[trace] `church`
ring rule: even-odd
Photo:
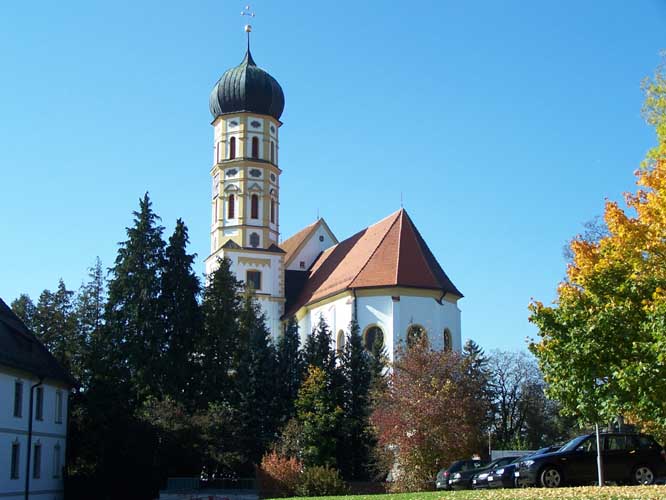
[[[210,255],[205,261],[206,275],[215,270],[219,258],[228,258],[237,278],[253,289],[266,317],[267,324],[274,338],[279,336],[289,318],[297,319],[302,343],[323,316],[332,331],[336,350],[343,348],[352,318],[358,322],[366,348],[381,339],[391,361],[398,346],[425,335],[433,348],[461,350],[461,323],[458,302],[463,296],[443,270],[406,211],[401,209],[340,242],[322,217],[283,241],[280,232],[280,176],[282,172],[279,145],[285,98],[278,81],[256,64],[250,51],[249,38],[247,52],[239,65],[226,71],[212,89],[209,102],[213,129],[213,150],[211,210],[212,217]]]

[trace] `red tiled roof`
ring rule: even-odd
[[[318,220],[304,228],[286,240],[284,240],[279,246],[286,253],[284,261],[286,265],[289,262],[293,256],[295,251],[297,251],[301,245],[315,229],[319,221]]]
[[[347,289],[395,286],[400,286],[439,290],[462,297],[460,292],[445,274],[411,220],[405,210],[401,209],[375,224],[365,229],[323,252],[313,265],[302,291],[286,315],[294,314],[301,307]]]

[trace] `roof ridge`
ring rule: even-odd
[[[390,225],[387,229],[382,237],[364,264],[358,272],[349,282],[350,287],[358,277],[363,271],[371,260],[386,238],[388,234],[395,224],[399,217],[396,217],[394,221]],[[380,223],[388,217],[385,218],[374,225],[376,225]]]
[[[395,282],[397,285],[399,276],[400,262],[401,249],[402,239],[402,226],[404,209],[401,209],[399,218],[400,224],[398,235],[398,244],[396,260],[395,277]]]
[[[439,284],[440,286],[443,285],[433,271],[430,264],[429,260],[424,253],[423,245],[425,242],[420,235],[411,218],[408,217],[417,245],[420,255],[423,261],[428,272],[435,282]]]

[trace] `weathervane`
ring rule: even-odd
[[[251,10],[250,5],[246,5],[244,9],[241,12],[241,16],[248,16],[249,18],[253,18],[255,17],[255,13]],[[251,24],[246,24],[244,28],[245,32],[247,33],[248,41],[248,49],[249,51],[250,38],[250,34],[252,30],[252,28]]]

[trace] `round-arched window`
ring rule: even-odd
[[[407,343],[408,347],[412,347],[422,339],[427,339],[427,333],[425,328],[420,325],[415,324],[410,326],[409,327],[407,333]]]
[[[337,334],[337,350],[340,355],[343,351],[345,346],[345,334],[343,330],[339,330]]]
[[[382,329],[378,326],[374,325],[367,328],[363,337],[364,347],[370,352],[375,346],[380,348],[384,346],[384,335]]]
[[[443,334],[443,349],[446,351],[451,351],[452,349],[452,342],[451,333],[449,329],[445,327]]]

